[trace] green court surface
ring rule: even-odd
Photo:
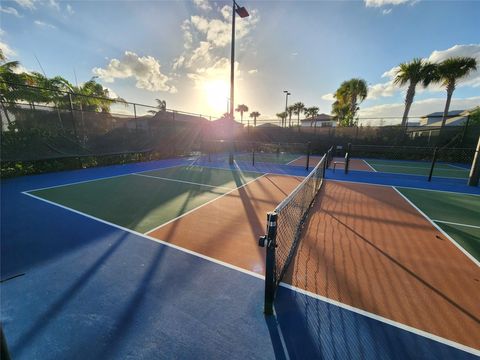
[[[428,176],[431,168],[431,163],[427,162],[401,161],[384,160],[374,159],[364,159],[365,162],[378,172],[395,173],[403,174],[422,175]],[[469,170],[460,168],[461,167],[443,163],[436,163],[433,173],[433,176],[453,178],[463,178],[467,179],[469,175]]]
[[[30,194],[120,226],[144,233],[244,184],[262,175],[258,173],[206,168],[192,166],[190,167],[179,167],[145,172],[69,185],[30,191]]]
[[[255,162],[269,163],[280,164],[286,164],[302,157],[303,156],[298,154],[278,153],[280,154],[272,153],[265,153],[259,152],[255,154]],[[247,153],[243,154],[235,155],[235,161],[241,161],[252,162],[252,153]]]
[[[447,233],[461,246],[471,254],[475,258],[480,261],[480,196],[464,194],[422,190],[399,188],[398,190]]]

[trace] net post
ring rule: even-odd
[[[252,147],[252,166],[255,166],[255,149],[256,148]]]
[[[266,261],[265,284],[264,314],[269,315],[273,315],[273,305],[275,290],[275,257],[276,245],[277,223],[277,212],[268,212],[267,215],[267,234],[265,239],[266,253]]]
[[[349,165],[351,149],[351,143],[348,143],[346,152],[345,157],[345,174],[348,174],[349,169]]]
[[[438,147],[435,147],[433,152],[431,166],[428,178],[428,182],[432,182],[431,181],[433,174],[434,169],[437,158],[438,152]]]
[[[309,168],[310,156],[311,146],[311,142],[307,142],[307,152],[306,167],[307,172]]]
[[[471,186],[478,186],[479,184],[480,172],[480,135],[479,138],[473,160],[472,165],[469,176],[468,185]]]
[[[3,326],[0,326],[0,358],[3,360],[9,360],[11,359],[7,344],[5,336],[3,330]]]

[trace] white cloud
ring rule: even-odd
[[[32,0],[14,0],[15,2],[23,8],[29,9],[30,10],[34,10],[35,8],[34,1]]]
[[[403,102],[395,103],[379,105],[360,109],[359,114],[360,119],[390,117],[397,117],[397,119],[390,120],[392,124],[398,124],[401,120],[405,106]],[[439,111],[443,111],[446,100],[446,96],[444,97],[432,98],[416,101],[412,104],[409,115],[413,120],[426,114]],[[453,98],[450,107],[451,110],[460,110],[469,109],[479,105],[480,103],[480,96],[474,96],[476,97],[462,98]],[[379,118],[377,121],[377,125],[380,120]],[[374,124],[372,120],[372,125]]]
[[[254,74],[258,73],[258,69],[252,69],[248,71],[248,74]]]
[[[328,93],[323,95],[322,94],[321,99],[328,101],[333,101],[331,102],[335,101],[334,94],[332,93]]]
[[[54,8],[58,11],[60,11],[60,6],[57,0],[50,0],[48,1],[48,5],[49,5]]]
[[[211,20],[201,16],[195,15],[190,17],[190,22],[194,29],[204,35],[207,41],[208,41],[217,47],[224,47],[230,43],[231,39],[231,7],[225,6],[220,10],[225,20],[217,19],[211,19]],[[250,16],[239,21],[236,24],[236,39],[241,39],[247,35],[259,20],[259,17],[256,10],[252,10]]]
[[[0,12],[4,12],[2,13],[13,15],[17,17],[21,17],[21,16],[15,8],[9,7],[4,7],[0,6]]]
[[[173,70],[177,70],[183,67],[185,62],[185,56],[182,55],[180,56],[174,60],[174,62],[172,66]]]
[[[210,66],[197,69],[195,73],[190,73],[186,75],[190,78],[195,81],[195,86],[198,88],[203,88],[205,82],[211,82],[217,80],[224,80],[229,78],[230,72],[230,60],[227,58],[220,58],[214,63]],[[239,63],[235,61],[234,70],[236,77],[240,77],[241,73],[238,68],[239,68]]]
[[[42,21],[36,20],[35,19],[34,24],[40,27],[47,28],[56,29],[56,26],[53,25]]]
[[[106,82],[112,82],[116,79],[134,78],[136,81],[136,87],[142,89],[153,91],[164,91],[172,93],[177,92],[177,89],[173,86],[169,84],[170,78],[161,72],[161,65],[153,56],[146,56],[140,57],[135,52],[125,51],[124,55],[120,60],[112,58],[106,68],[96,68],[92,69],[93,74],[98,76]]]
[[[17,55],[16,52],[12,49],[11,49],[9,45],[1,41],[0,42],[0,48],[5,56],[8,58],[10,58]]]
[[[209,42],[201,41],[199,45],[193,52],[190,58],[187,62],[186,65],[187,67],[191,67],[197,63],[201,62],[204,63],[209,63],[211,60],[211,56],[209,52],[211,49],[211,45]]]
[[[298,56],[298,52],[294,52],[290,54],[293,56]]]
[[[411,3],[415,1],[409,0],[364,0],[366,7],[372,7],[393,6],[407,3]]]
[[[6,34],[6,32],[2,29],[0,27],[0,36],[2,36]]]
[[[191,32],[190,22],[189,20],[185,20],[182,24],[181,28],[183,32],[184,46],[185,49],[190,49],[192,46],[193,40],[193,36]]]
[[[207,11],[212,9],[211,5],[210,5],[208,0],[193,0],[194,4],[199,8],[202,10]]]
[[[392,12],[392,8],[388,9],[384,9],[382,12],[383,15],[387,15],[391,13]]]
[[[71,5],[69,4],[67,4],[66,8],[67,12],[69,15],[73,15],[75,13]]]
[[[108,95],[109,95],[108,97],[112,99],[117,99],[119,97],[115,91],[108,87],[105,87],[104,85],[104,89],[108,90]]]

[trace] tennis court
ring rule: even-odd
[[[417,161],[390,160],[372,159],[363,159],[374,171],[390,173],[407,174],[428,176],[431,169],[431,162]],[[444,163],[436,163],[433,170],[433,176],[439,177],[456,178],[467,179],[469,174],[469,168],[465,165],[459,165]]]
[[[264,358],[416,358],[475,359],[479,353],[480,314],[476,303],[480,274],[478,262],[478,190],[437,182],[444,190],[417,189],[405,180],[402,187],[392,187],[396,174],[375,185],[377,174],[361,160],[351,162],[353,169],[347,176],[341,171],[324,170],[322,157],[311,157],[314,173],[294,163],[305,158],[253,166],[236,157],[234,166],[224,159],[178,159],[33,176],[2,181],[2,284],[2,322],[13,358],[85,358],[84,345],[89,344],[89,358]],[[266,263],[265,250],[258,246],[258,237],[266,233],[266,214],[291,198],[281,232],[301,235],[276,292],[274,316],[263,316]],[[288,226],[298,221],[310,197],[314,196],[304,227]],[[371,185],[364,182],[367,175],[371,176]]]

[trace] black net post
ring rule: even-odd
[[[348,174],[349,168],[349,164],[351,153],[351,143],[348,143],[346,152],[345,157],[345,174]]]
[[[255,166],[255,149],[256,148],[252,147],[252,166]]]
[[[307,152],[306,165],[306,169],[308,172],[310,159],[311,144],[309,141],[307,144]]]
[[[471,168],[469,176],[468,185],[471,186],[478,186],[479,184],[480,172],[480,137],[479,137]]]
[[[434,169],[438,154],[438,149],[439,148],[435,147],[433,153],[432,159],[431,166],[429,174],[428,181],[430,182],[432,178]]]
[[[275,262],[276,240],[277,230],[277,212],[269,212],[267,215],[267,235],[259,238],[259,245],[262,247],[266,247],[266,259],[265,282],[265,288],[264,311],[265,315],[273,315],[273,304],[275,292],[276,275],[275,273],[276,269]]]

